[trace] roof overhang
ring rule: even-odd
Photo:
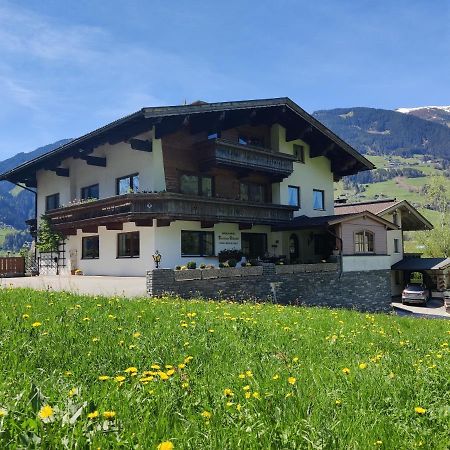
[[[36,183],[36,172],[41,169],[58,166],[65,158],[90,155],[95,148],[108,142],[112,144],[124,141],[150,130],[154,130],[155,138],[160,138],[183,127],[187,128],[192,134],[204,131],[215,132],[246,124],[254,125],[278,123],[286,128],[286,138],[289,142],[300,138],[309,145],[311,157],[324,156],[330,159],[332,171],[336,179],[365,170],[371,170],[376,166],[313,117],[288,98],[215,103],[198,103],[190,105],[145,108],[80,137],[50,152],[23,164],[12,170],[0,175],[0,180],[24,183],[29,186],[34,187]]]
[[[410,231],[429,230],[433,229],[433,225],[415,208],[406,200],[402,200],[387,208],[383,210],[378,213],[379,215],[383,215],[391,213],[397,210],[401,210],[406,214],[402,214],[402,229],[405,231]]]
[[[419,271],[430,270],[439,271],[444,270],[450,267],[450,258],[405,258],[392,266],[392,270],[415,271]]]

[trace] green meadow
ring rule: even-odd
[[[0,290],[0,448],[191,449],[445,449],[450,447],[450,321],[402,318],[385,314],[365,314],[354,311],[258,304],[185,300],[175,298],[141,299],[106,298],[5,288]]]

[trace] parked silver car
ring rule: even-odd
[[[430,291],[425,285],[421,284],[408,284],[405,288],[402,293],[402,304],[411,303],[417,303],[425,305],[430,298]]]

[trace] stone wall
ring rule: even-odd
[[[147,275],[147,291],[150,296],[158,296],[169,293],[179,295],[186,298],[193,297],[216,299],[253,300],[272,301],[284,304],[300,304],[320,306],[353,308],[363,311],[385,311],[390,310],[391,297],[390,270],[384,270],[341,273],[337,270],[330,271],[329,267],[324,271],[318,271],[287,273],[277,273],[275,265],[267,264],[262,267],[262,274],[257,275],[204,278],[195,275],[195,279],[175,279],[175,271],[171,269],[160,269],[149,271]]]

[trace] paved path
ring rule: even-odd
[[[41,290],[68,291],[81,294],[113,296],[122,296],[129,297],[146,296],[146,277],[124,277],[102,276],[37,276],[35,277],[5,278],[0,278],[0,287],[18,287],[31,288]]]
[[[402,304],[400,299],[396,299],[392,304],[395,311],[398,315],[404,315],[416,317],[429,318],[433,318],[450,319],[450,315],[445,310],[442,299],[434,298],[427,302],[427,306],[405,305]]]

